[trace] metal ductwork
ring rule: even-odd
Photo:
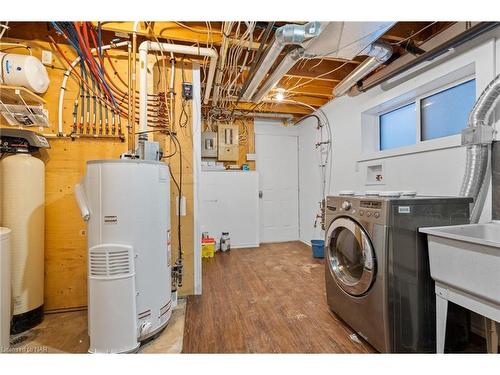
[[[338,97],[345,95],[354,85],[389,59],[392,55],[392,50],[391,46],[385,43],[377,42],[373,42],[369,47],[362,51],[359,55],[365,55],[370,56],[364,61],[338,84],[333,90],[333,96]]]
[[[287,45],[299,45],[319,35],[321,31],[321,22],[310,22],[304,25],[288,24],[281,27],[276,30],[273,42],[269,48],[258,69],[242,94],[242,99],[249,102],[253,97],[259,85],[263,80],[280,54]]]
[[[470,217],[471,223],[477,223],[480,217],[488,187],[490,165],[489,160],[491,144],[493,140],[493,129],[491,121],[491,116],[500,97],[500,73],[486,88],[479,97],[469,115],[467,128],[462,131],[462,145],[467,146],[466,155],[466,168],[460,192],[460,196],[474,197],[474,202]]]
[[[260,102],[267,94],[295,64],[299,60],[304,56],[304,50],[302,47],[298,47],[287,54],[283,59],[278,66],[272,73],[257,93],[253,96],[252,101],[256,103]]]

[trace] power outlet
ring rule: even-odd
[[[52,65],[52,52],[47,50],[42,50],[41,60],[42,64],[47,65]]]

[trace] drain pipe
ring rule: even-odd
[[[210,95],[213,81],[217,64],[218,54],[216,50],[211,48],[201,48],[183,45],[179,45],[167,43],[162,43],[147,41],[143,41],[139,47],[139,64],[140,74],[139,97],[139,132],[147,132],[147,80],[148,76],[147,67],[147,57],[149,51],[158,51],[169,52],[175,54],[190,55],[206,57],[210,57],[210,62],[207,83],[203,102],[207,105]]]
[[[500,73],[486,88],[479,97],[469,115],[467,128],[462,131],[462,145],[466,146],[466,168],[460,192],[460,196],[470,197],[474,198],[473,209],[472,207],[470,218],[471,223],[477,223],[479,220],[488,188],[488,184],[490,176],[490,154],[494,131],[492,124],[491,117],[497,103],[500,97]]]
[[[370,56],[364,61],[338,84],[337,84],[333,90],[333,96],[338,97],[345,95],[354,85],[389,59],[392,54],[392,50],[391,46],[385,43],[378,42],[374,42],[360,53],[358,54]]]
[[[259,85],[263,80],[284,48],[289,45],[299,45],[319,35],[321,31],[321,22],[310,22],[304,25],[288,24],[277,29],[275,33],[274,40],[263,59],[261,64],[242,94],[242,99],[248,102],[252,99]]]

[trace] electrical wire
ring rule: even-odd
[[[9,21],[6,21],[5,24],[0,24],[0,26],[2,29],[2,31],[0,33],[0,39],[1,39],[6,31],[10,29],[9,25],[8,27]]]
[[[25,44],[17,43],[4,42],[0,42],[0,46],[11,46],[7,48],[3,48],[0,50],[1,52],[14,49],[21,48],[25,49],[28,51],[29,55],[32,55],[32,48],[29,46]]]
[[[412,33],[411,35],[404,39],[397,42],[390,43],[390,45],[400,45],[405,42],[409,40],[415,36],[419,34],[428,28],[436,24],[437,22],[438,21],[433,21],[435,22],[432,22],[428,25],[424,27],[416,32]]]

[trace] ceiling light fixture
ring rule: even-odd
[[[280,102],[284,100],[285,98],[285,89],[281,88],[278,88],[275,93],[274,98],[276,101],[280,101]]]

